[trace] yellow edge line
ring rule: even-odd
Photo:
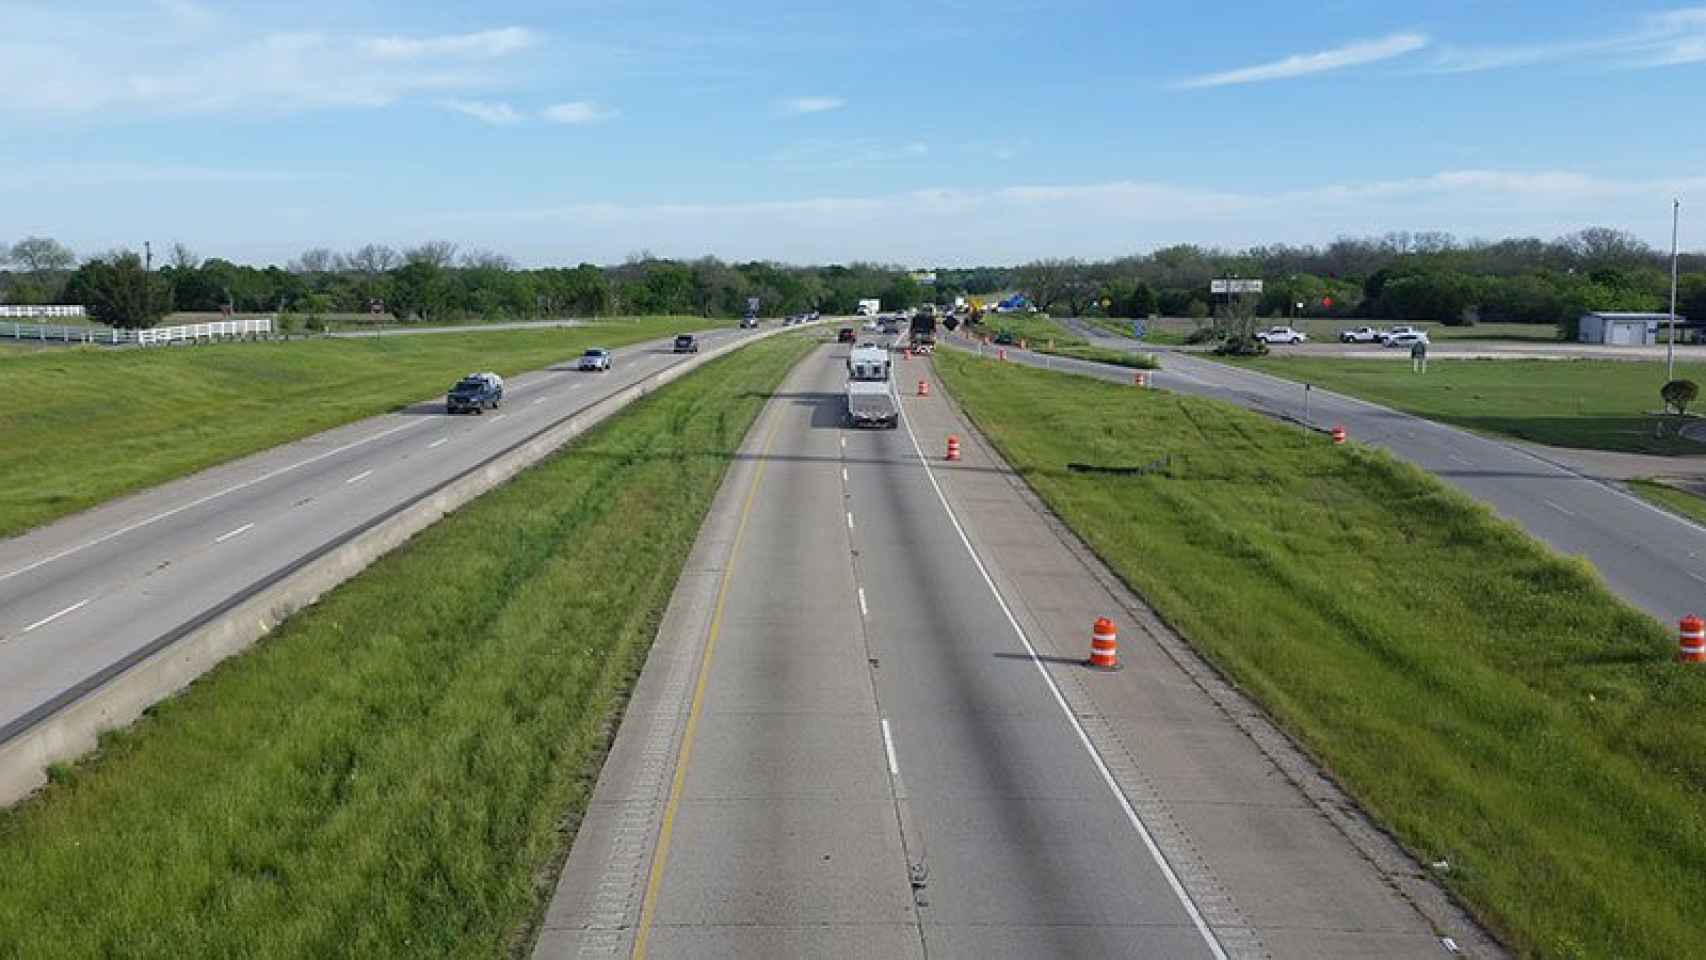
[[[669,796],[662,820],[632,953],[633,960],[645,960],[650,930],[654,921],[661,884],[667,863],[673,827],[686,777],[715,647],[720,631],[726,599],[747,524],[767,463],[764,457],[768,454],[783,418],[778,414],[767,435],[760,453],[760,461],[742,509],[726,567],[720,583],[700,669],[691,703]]]

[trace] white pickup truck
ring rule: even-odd
[[[858,344],[851,349],[847,363],[848,371],[847,394],[848,418],[853,425],[880,425],[892,429],[898,426],[899,414],[898,402],[894,395],[891,374],[891,355],[886,347],[870,344]]]

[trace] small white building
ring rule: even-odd
[[[1589,312],[1580,317],[1578,342],[1623,346],[1640,346],[1664,343],[1664,331],[1670,321],[1669,313],[1611,312]],[[1679,335],[1686,326],[1685,318],[1679,315],[1676,319]]]

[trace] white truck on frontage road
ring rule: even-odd
[[[847,363],[848,370],[847,393],[848,417],[853,426],[880,425],[892,429],[898,425],[899,413],[898,401],[894,394],[891,373],[892,355],[887,347],[866,343],[851,347]]]

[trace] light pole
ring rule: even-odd
[[[1678,227],[1680,211],[1680,199],[1676,197],[1673,201],[1673,235],[1669,319],[1670,335],[1667,350],[1667,383],[1674,379],[1674,353],[1676,322],[1678,244]]]

